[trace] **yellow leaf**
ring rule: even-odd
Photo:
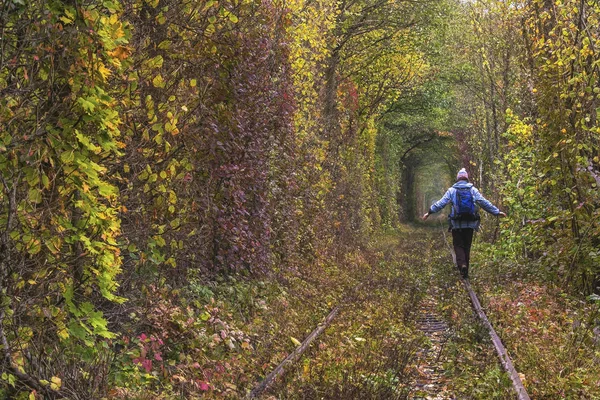
[[[62,382],[60,378],[55,376],[54,375],[51,379],[50,387],[54,390],[56,390],[60,389]]]
[[[307,379],[310,375],[310,365],[307,363],[306,362],[303,366],[303,378]]]
[[[294,345],[298,346],[302,345],[300,344],[302,343],[295,338],[290,336],[290,339]]]
[[[105,80],[111,75],[111,72],[104,64],[100,63],[98,70],[99,72]]]
[[[161,88],[165,86],[164,80],[163,79],[161,75],[157,75],[153,80],[153,84],[155,87],[159,87]]]
[[[67,25],[73,22],[73,21],[64,16],[62,16],[61,15],[60,20],[63,22]]]
[[[68,338],[69,338],[69,334],[67,329],[65,328],[62,329],[57,332],[57,333],[60,339],[64,340]]]

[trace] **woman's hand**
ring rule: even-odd
[[[502,212],[499,212],[498,216],[501,217],[505,217],[507,216],[506,213]]]
[[[422,220],[424,221],[427,220],[427,219],[429,216],[430,215],[428,211],[427,213],[426,213],[422,216]]]

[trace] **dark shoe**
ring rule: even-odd
[[[468,273],[468,266],[464,265],[461,265],[460,269],[461,275],[464,278],[462,279],[467,279],[469,278]]]

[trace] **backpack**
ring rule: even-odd
[[[456,203],[454,206],[454,215],[452,219],[456,220],[467,221],[474,221],[480,218],[477,212],[476,213],[475,203],[471,189],[472,188],[456,188]]]

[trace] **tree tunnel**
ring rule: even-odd
[[[444,81],[429,82],[420,90],[399,99],[390,108],[380,123],[378,135],[379,154],[388,170],[393,170],[397,185],[393,185],[396,192],[396,203],[399,219],[404,222],[412,222],[425,212],[432,201],[441,197],[448,186],[461,163],[461,156],[457,139],[450,131],[461,132],[465,124],[464,113],[457,112],[451,88]]]

